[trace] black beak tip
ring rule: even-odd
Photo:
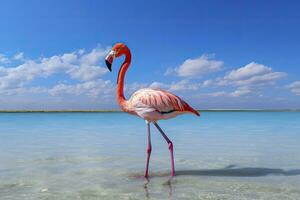
[[[106,64],[107,67],[110,72],[112,71],[111,67],[112,65],[109,61],[105,60]]]

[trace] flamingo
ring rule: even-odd
[[[147,155],[145,172],[143,177],[148,178],[150,173],[148,173],[150,157],[152,149],[150,131],[150,123],[153,123],[158,130],[166,141],[170,152],[171,160],[171,177],[175,176],[174,156],[173,151],[173,144],[172,142],[157,123],[160,120],[164,120],[169,119],[181,114],[188,113],[192,113],[198,116],[200,116],[199,112],[194,109],[190,106],[183,100],[177,96],[167,91],[160,89],[153,89],[149,88],[141,89],[133,93],[130,99],[126,100],[124,94],[124,80],[126,72],[130,66],[131,60],[131,53],[129,48],[125,44],[121,43],[118,43],[113,46],[111,50],[105,58],[106,65],[109,71],[112,71],[112,64],[114,59],[119,57],[125,54],[125,59],[120,68],[118,74],[116,91],[117,101],[122,110],[130,114],[135,115],[145,120],[146,122],[148,134]]]

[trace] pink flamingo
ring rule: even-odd
[[[136,115],[146,120],[148,135],[147,156],[145,173],[144,176],[148,179],[148,174],[149,162],[152,149],[151,143],[150,130],[150,123],[153,123],[162,135],[168,144],[171,156],[171,176],[175,175],[174,159],[173,150],[173,144],[157,123],[157,121],[163,119],[167,119],[175,117],[180,114],[189,113],[193,113],[198,116],[200,116],[200,114],[179,97],[167,91],[159,89],[153,89],[149,88],[141,89],[133,93],[129,100],[126,100],[124,94],[124,80],[125,74],[131,62],[131,53],[128,47],[121,43],[117,43],[112,49],[105,59],[106,64],[110,72],[111,70],[111,66],[113,62],[114,58],[117,58],[125,54],[125,60],[121,66],[119,70],[117,81],[117,90],[116,88],[117,101],[120,106],[122,110],[130,114]]]

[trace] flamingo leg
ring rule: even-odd
[[[173,148],[173,144],[172,142],[167,136],[156,122],[154,122],[154,124],[159,131],[162,135],[168,144],[168,147],[170,151],[171,157],[171,168],[172,166],[171,172],[171,176],[175,176],[175,172],[174,159]]]
[[[144,177],[147,178],[148,178],[148,173],[149,165],[150,157],[152,149],[151,143],[150,128],[150,124],[151,123],[147,122],[148,138],[147,152],[147,156],[146,167]]]

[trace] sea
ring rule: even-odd
[[[200,117],[189,114],[179,116],[173,119],[157,122],[172,141],[174,147],[176,177],[170,177],[171,162],[168,145],[155,126],[151,125],[152,152],[150,162],[149,179],[143,177],[146,161],[147,130],[145,121],[137,117],[120,112],[38,112],[0,113],[0,200],[31,200],[42,199],[69,200],[144,199],[166,199],[247,200],[300,200],[300,112],[292,111],[202,111]]]

